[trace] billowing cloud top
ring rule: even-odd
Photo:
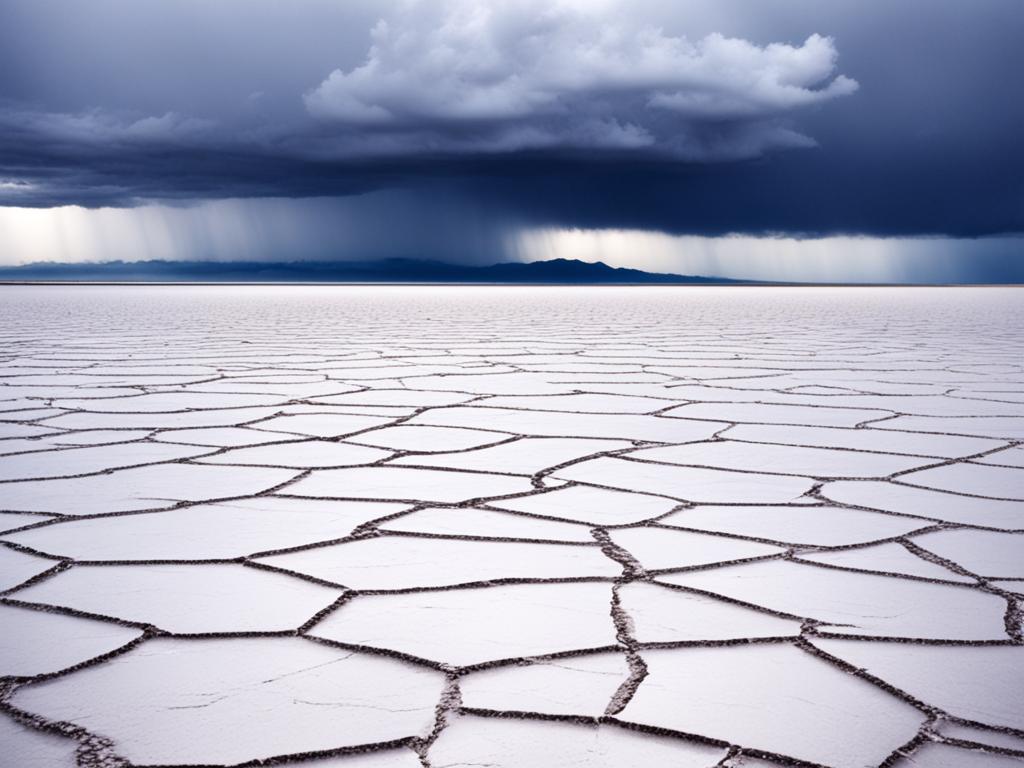
[[[484,3],[477,0],[449,0],[445,2],[411,2],[375,25],[367,61],[348,71],[336,70],[304,98],[311,114],[356,133],[374,135],[373,147],[395,151],[502,152],[529,149],[567,148],[624,150],[657,148],[684,160],[722,160],[756,156],[769,149],[814,145],[811,139],[779,123],[777,119],[795,109],[853,93],[858,83],[845,76],[834,77],[838,53],[832,39],[813,34],[800,46],[776,43],[763,46],[714,33],[696,42],[635,21],[622,3],[601,8],[527,0]]]

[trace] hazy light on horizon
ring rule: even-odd
[[[519,252],[524,261],[563,258],[605,262],[611,266],[640,268],[649,271],[773,281],[844,282],[946,282],[994,280],[1011,272],[1024,279],[1024,237],[1005,237],[970,240],[946,238],[883,238],[858,236],[813,238],[737,236],[718,237],[676,236],[657,232],[611,229],[535,229],[520,233]]]
[[[148,205],[134,208],[87,209],[75,206],[44,209],[0,207],[0,264],[125,260],[332,260],[401,257],[482,263],[568,258],[652,271],[778,281],[867,282],[944,282],[1024,279],[1024,236],[980,239],[841,237],[812,238],[735,236],[719,237],[681,236],[642,230],[540,227],[467,216],[455,204],[400,192],[386,192],[341,199],[209,201],[189,206]]]

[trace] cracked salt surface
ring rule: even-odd
[[[38,526],[5,535],[5,540],[55,556],[85,561],[189,561],[238,558],[257,553],[310,545],[345,538],[362,524],[409,509],[408,505],[353,501],[321,501],[264,496],[209,505],[203,504],[160,512],[73,519],[58,519],[54,525],[40,524],[50,518],[17,516],[22,526]]]
[[[807,478],[699,468],[601,457],[558,470],[553,476],[560,479],[611,487],[640,493],[644,491],[684,501],[699,503],[784,503],[793,501],[812,489],[813,481]]]
[[[928,522],[858,510],[819,505],[800,507],[790,505],[768,506],[718,506],[711,505],[685,508],[660,519],[662,525],[713,533],[729,534],[800,546],[838,547],[894,537],[927,527]]]
[[[554,715],[577,715],[597,718],[604,715],[608,704],[631,674],[626,654],[619,653],[597,653],[589,655],[540,661],[527,665],[512,665],[478,671],[464,677],[460,685],[463,705],[470,708],[515,712],[532,712]]]
[[[47,480],[22,480],[2,485],[3,505],[13,511],[35,511],[71,515],[87,515],[173,507],[181,502],[205,500],[213,492],[213,498],[228,498],[252,495],[267,491],[298,476],[294,471],[253,469],[233,467],[229,469],[195,464],[170,462],[137,468],[127,468],[114,473],[107,469],[103,473]]]
[[[608,648],[616,645],[616,635],[609,611],[612,591],[610,583],[538,583],[387,594],[362,595],[355,597],[310,630],[312,634],[349,645],[381,648],[452,666],[470,666],[494,661],[571,652],[575,649]]]
[[[196,459],[201,463],[295,468],[299,469],[347,466],[369,464],[391,456],[389,452],[366,447],[321,440],[291,441],[278,444],[228,450],[217,455]]]
[[[137,764],[238,763],[268,755],[286,755],[393,741],[428,734],[433,724],[435,704],[444,684],[443,674],[369,653],[342,652],[298,637],[196,640],[152,639],[105,665],[92,666],[68,677],[22,686],[10,699],[14,707],[76,723],[116,740],[118,754]]]
[[[316,471],[287,488],[287,494],[315,498],[339,498],[380,499],[409,502],[456,503],[477,499],[510,495],[529,492],[532,488],[527,479],[497,474],[477,473],[384,466]]]
[[[840,481],[823,485],[819,492],[822,498],[846,506],[884,511],[930,519],[934,521],[974,526],[1015,530],[1024,530],[1024,503],[1017,501],[1007,501],[976,496],[948,493],[897,484],[893,482],[861,481]]]
[[[24,553],[9,547],[0,547],[0,592],[16,588],[19,585],[47,571],[55,566],[56,562]]]
[[[584,768],[646,768],[651,765],[676,768],[703,768],[716,765],[725,756],[725,750],[654,736],[637,734],[607,726],[589,727],[562,723],[470,717],[462,718],[443,732],[431,751],[431,768],[463,768],[467,766],[499,766],[510,768]]]
[[[432,538],[396,535],[357,539],[326,547],[319,547],[262,558],[258,562],[300,573],[358,590],[388,590],[446,586],[504,579],[565,579],[591,577],[614,578],[620,571],[618,564],[603,555],[598,546],[497,541],[476,541],[448,538]]]
[[[906,703],[819,660],[790,644],[755,646],[653,650],[644,653],[649,675],[619,717],[623,720],[708,737],[814,763],[848,768],[879,764],[908,739],[925,718],[922,713]],[[693,696],[690,691],[714,691],[710,696]]]
[[[321,768],[628,768],[953,768],[1024,766],[1024,332],[1024,309],[1017,290],[314,288],[5,287],[0,297],[0,765],[14,768],[287,765]]]
[[[914,576],[933,581],[948,581],[972,583],[977,579],[937,563],[926,559],[899,542],[888,542],[867,547],[812,553],[800,556],[800,561],[823,564],[846,569],[872,572],[890,575]]]
[[[963,647],[937,645],[919,646],[897,643],[857,643],[853,641],[813,639],[814,646],[888,683],[913,697],[964,721],[1015,730],[1019,736],[1024,730],[1024,646],[985,646]]]
[[[1009,751],[1024,752],[1024,738],[1000,731],[965,725],[950,721],[943,721],[937,725],[937,732],[947,741],[970,742]]]
[[[586,525],[476,508],[424,508],[381,523],[378,528],[383,531],[396,531],[454,536],[474,536],[484,538],[555,541],[560,542],[594,542],[590,527]]]
[[[489,507],[535,515],[603,526],[627,525],[657,518],[665,515],[679,506],[675,501],[648,495],[627,493],[579,484],[563,488],[516,498],[491,501]]]
[[[28,677],[51,674],[116,650],[141,636],[141,631],[113,623],[17,607],[9,603],[0,606],[0,620],[4,629],[0,634],[0,676]]]
[[[912,765],[918,768],[1020,768],[1024,764],[1024,760],[1000,754],[984,753],[962,749],[955,746],[929,743],[918,749],[913,758]]]
[[[74,766],[76,761],[76,745],[74,741],[52,734],[30,729],[9,718],[1,718],[0,723],[0,742],[3,746],[3,760],[5,765],[21,768],[52,768],[56,766]]]
[[[671,573],[658,576],[659,581],[696,589],[789,614],[828,623],[822,630],[834,633],[891,637],[968,640],[1000,640],[1006,637],[1002,620],[1008,605],[1003,597],[963,585],[948,585],[859,572],[818,568],[813,565],[777,560],[770,562],[758,562],[693,572]]]
[[[630,453],[633,458],[665,463],[787,475],[805,475],[815,477],[885,477],[895,472],[915,468],[927,462],[919,458],[894,456],[875,453],[735,442],[728,440],[646,449]]]
[[[75,568],[19,591],[16,599],[27,602],[62,607],[149,625],[174,633],[203,633],[287,630],[301,626],[309,616],[330,605],[340,596],[341,591],[234,564],[233,565],[127,565]]]
[[[609,537],[614,543],[635,557],[641,566],[648,570],[686,568],[783,554],[784,550],[776,546],[733,538],[652,526],[641,528],[630,528],[613,531]]]
[[[1024,537],[992,531],[945,530],[919,537],[914,541],[927,551],[953,562],[967,570],[991,578],[1024,578]]]
[[[801,630],[801,621],[793,619],[784,619],[770,614],[723,602],[713,597],[669,588],[660,584],[633,582],[622,587],[619,591],[623,611],[632,624],[632,635],[638,642],[665,643],[755,639],[774,637],[797,637]]]

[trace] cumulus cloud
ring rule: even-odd
[[[756,156],[773,149],[812,146],[813,141],[782,122],[795,110],[852,94],[859,88],[855,80],[836,73],[838,53],[833,40],[814,33],[799,45],[776,43],[760,46],[746,40],[711,34],[696,42],[635,21],[625,3],[542,2],[538,0],[410,0],[375,25],[366,61],[351,70],[337,69],[304,97],[309,113],[346,131],[349,141],[374,135],[377,149],[386,149],[382,135],[408,151],[488,152],[559,147],[614,150],[655,149],[690,160],[725,160]]]

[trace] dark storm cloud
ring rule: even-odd
[[[575,5],[528,0],[485,4],[476,0],[450,0],[412,4],[374,26],[369,54],[360,67],[335,70],[304,98],[311,114],[352,132],[360,149],[403,154],[427,150],[482,154],[544,149],[651,151],[679,160],[718,161],[756,157],[776,149],[813,146],[813,140],[778,121],[795,109],[823,103],[856,92],[857,82],[835,72],[838,55],[832,40],[813,33],[799,45],[776,43],[763,46],[713,33],[694,42],[681,35],[670,35],[631,14],[622,3]]]
[[[139,200],[336,196],[393,188],[469,201],[503,221],[564,226],[645,228],[677,233],[751,232],[980,235],[1024,231],[1024,104],[1002,80],[1024,70],[1024,23],[1016,0],[811,3],[804,0],[654,2],[482,3],[456,0],[410,3],[298,3],[99,0],[91,4],[6,0],[0,36],[0,202],[9,205],[135,205]]]

